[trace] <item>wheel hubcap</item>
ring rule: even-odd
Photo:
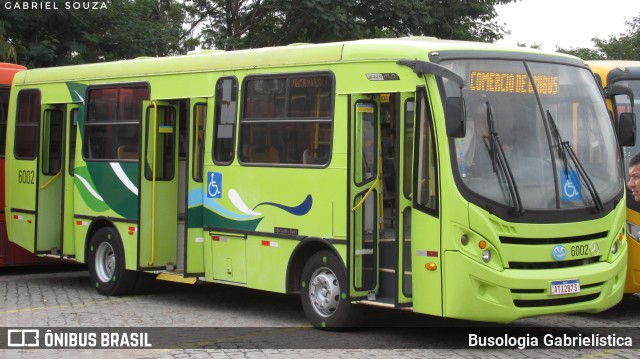
[[[309,292],[310,301],[315,311],[320,315],[324,317],[328,317],[335,313],[339,304],[340,296],[340,290],[339,283],[335,274],[330,269],[322,267],[316,270],[311,277]]]
[[[96,274],[101,282],[109,282],[113,277],[115,271],[116,263],[114,250],[110,244],[106,242],[101,242],[96,250],[95,263]]]

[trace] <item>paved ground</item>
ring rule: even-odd
[[[603,313],[562,315],[526,319],[504,326],[495,326],[372,308],[367,310],[365,326],[356,330],[337,333],[319,331],[309,327],[297,296],[270,293],[229,286],[213,285],[188,286],[165,284],[153,291],[125,297],[103,297],[92,288],[86,269],[75,267],[54,268],[35,268],[26,269],[0,269],[0,330],[0,344],[7,345],[6,330],[18,328],[37,328],[40,332],[41,341],[48,328],[69,341],[68,332],[81,332],[88,341],[92,332],[98,342],[102,332],[114,332],[127,334],[143,332],[154,347],[127,349],[0,349],[0,357],[15,358],[201,358],[380,358],[523,358],[544,357],[567,358],[639,358],[640,350],[599,348],[595,349],[471,349],[466,344],[469,332],[508,334],[521,340],[551,334],[589,335],[630,337],[638,342],[633,345],[640,348],[640,295],[627,295],[619,305]]]

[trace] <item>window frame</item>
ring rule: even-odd
[[[42,105],[42,95],[39,89],[23,89],[18,92],[16,104],[16,120],[14,126],[14,144],[13,146],[14,158],[18,160],[33,160],[38,157],[39,149],[40,121]],[[17,144],[21,141],[18,141],[18,129],[24,127],[35,127],[36,130],[33,147],[31,149],[33,156],[24,156],[20,155],[16,152]],[[37,94],[38,103],[36,113],[37,114],[36,121],[21,123],[22,116],[21,96],[29,94]],[[29,111],[33,112],[34,108]]]
[[[312,168],[325,168],[331,163],[333,144],[336,92],[336,77],[331,71],[311,71],[309,72],[299,72],[291,73],[251,75],[243,78],[239,100],[240,110],[236,125],[237,143],[235,151],[239,163],[243,166],[293,167]],[[283,162],[251,162],[242,152],[245,145],[251,146],[250,141],[243,141],[249,133],[250,129],[245,130],[244,126],[251,126],[255,124],[263,124],[269,128],[274,124],[279,125],[288,123],[304,124],[316,126],[315,131],[319,138],[321,131],[322,124],[329,124],[328,139],[324,144],[328,145],[326,158],[323,163],[304,164],[302,158],[300,162],[291,163]],[[325,77],[330,81],[329,100],[327,106],[328,112],[320,116],[309,117],[301,116],[292,116],[289,102],[292,98],[291,93],[291,82],[297,79],[312,78],[314,77]],[[282,114],[269,117],[248,117],[246,104],[248,95],[249,83],[257,80],[284,80],[284,105],[282,109]]]
[[[53,176],[59,173],[62,169],[64,161],[64,155],[65,137],[64,132],[65,128],[64,124],[65,118],[64,109],[56,108],[46,108],[42,113],[42,121],[47,120],[47,123],[43,123],[44,126],[48,127],[49,141],[39,147],[44,150],[44,145],[46,145],[47,153],[40,153],[41,158],[40,163],[40,170],[43,175],[49,176]],[[53,126],[52,122],[54,113],[60,116],[58,125],[60,133],[59,132],[60,137],[56,139],[60,141],[58,144],[59,150],[58,154],[59,158],[57,168],[52,169],[51,157],[51,147],[55,144],[51,141],[54,140],[51,130]]]
[[[416,120],[414,124],[414,154],[413,177],[413,207],[434,217],[439,218],[439,201],[440,201],[438,168],[439,164],[439,158],[437,150],[434,119],[431,111],[432,107],[425,87],[419,87],[416,92],[415,103],[415,108]],[[421,198],[422,191],[419,184],[421,183],[421,176],[419,163],[424,157],[427,152],[423,151],[423,133],[426,127],[429,135],[428,151],[433,152],[433,164],[425,163],[424,166],[429,172],[429,167],[433,167],[433,177],[434,185],[433,191],[434,201],[430,206],[428,202],[423,202]],[[426,194],[431,194],[428,190]],[[423,112],[425,116],[422,116]]]
[[[84,112],[82,140],[82,146],[81,150],[83,162],[137,162],[141,159],[127,159],[114,157],[92,158],[87,156],[87,148],[90,142],[89,140],[90,128],[94,127],[120,125],[138,125],[138,136],[137,140],[138,146],[138,154],[142,149],[142,122],[146,109],[144,105],[144,101],[150,101],[151,95],[151,85],[147,82],[136,82],[132,83],[114,83],[91,86],[87,87],[85,95],[87,109]],[[95,121],[90,121],[89,116],[90,92],[94,90],[100,90],[102,89],[114,89],[118,90],[116,97],[117,99],[115,113],[116,118],[107,120]],[[122,103],[119,99],[120,89],[131,89],[133,88],[142,88],[147,91],[146,98],[142,99],[140,106],[140,112],[136,120],[123,121],[118,119]]]
[[[233,162],[236,156],[236,131],[238,126],[239,100],[240,100],[239,93],[239,82],[236,76],[225,76],[219,78],[216,82],[215,88],[214,101],[213,126],[212,130],[211,153],[213,164],[228,166]],[[235,104],[236,102],[234,117],[232,126],[231,147],[231,153],[227,161],[217,159],[216,156],[218,152],[216,147],[217,143],[218,126],[224,124],[220,122],[221,120],[221,106],[224,100],[219,95],[220,91],[218,90],[218,86],[223,86],[222,84],[224,80],[232,80],[231,91],[232,100],[235,96]],[[205,119],[205,125],[206,123],[206,117]],[[229,123],[225,123],[226,126]]]

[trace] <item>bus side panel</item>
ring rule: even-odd
[[[74,242],[75,260],[81,263],[85,263],[85,242],[91,221],[90,220],[76,217],[74,217],[74,223],[73,230]],[[88,242],[91,239],[87,239]]]
[[[299,242],[284,238],[301,239],[308,237],[333,238],[334,232],[344,232],[341,228],[334,228],[334,198],[345,198],[344,179],[329,168],[303,168],[261,167],[251,166],[241,167],[233,166],[227,167],[206,167],[205,177],[209,182],[213,176],[221,187],[219,198],[204,198],[204,227],[214,228],[205,239],[206,278],[244,283],[253,288],[283,292],[285,288],[285,274],[290,255]],[[238,271],[246,255],[247,268],[246,279]],[[248,234],[248,239],[239,238],[238,232]],[[283,187],[281,183],[290,183]],[[244,175],[250,171],[252,175]],[[268,236],[260,236],[261,232]]]
[[[138,244],[138,229],[136,224],[127,223],[121,222],[116,222],[115,226],[119,234],[122,241],[123,246],[125,255],[125,262],[126,269],[131,270],[137,270],[138,268],[137,264]],[[142,266],[146,265],[146,263],[141,263]]]
[[[285,239],[265,237],[252,237],[247,242],[247,254],[248,272],[247,283],[248,287],[258,289],[283,293],[287,290],[285,281],[287,266],[292,253],[298,244],[298,241]]]
[[[76,224],[74,233],[75,237],[75,249],[77,261],[84,262],[84,255],[85,241],[91,241],[87,236],[88,227],[95,217],[111,218],[116,224],[125,246],[126,253],[137,253],[137,241],[135,246],[128,247],[124,237],[132,227],[137,240],[138,196],[132,192],[131,184],[137,185],[138,181],[138,163],[132,162],[87,162],[79,161],[75,170],[74,183],[75,190],[73,198],[74,202],[74,216]],[[136,255],[127,255],[127,269],[137,269]],[[79,140],[77,146],[81,146]]]

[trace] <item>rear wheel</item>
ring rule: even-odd
[[[126,270],[124,251],[120,237],[115,229],[108,227],[104,227],[95,232],[91,239],[88,255],[89,271],[91,279],[95,286],[98,293],[108,296],[123,295],[129,294],[133,290],[138,276],[138,272]]]
[[[304,267],[302,275],[301,298],[304,311],[307,317],[313,326],[323,329],[336,329],[348,327],[355,324],[356,317],[355,308],[347,299],[347,284],[345,271],[339,259],[332,253],[325,250],[317,253],[310,257]]]

